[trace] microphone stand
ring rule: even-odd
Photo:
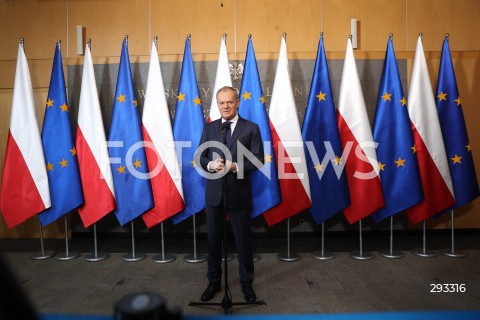
[[[224,296],[221,303],[203,302],[191,302],[187,305],[192,306],[208,305],[217,306],[221,306],[224,310],[225,314],[231,313],[234,305],[263,305],[267,304],[262,300],[253,302],[232,302],[231,294],[229,289],[228,282],[228,258],[227,260],[228,252],[227,217],[227,198],[228,187],[226,181],[226,177],[227,173],[226,172],[222,179],[223,200],[224,216],[224,238],[223,242],[224,270]],[[225,146],[225,150],[222,153],[222,159],[225,166],[226,163],[226,154],[228,149],[226,140],[226,136],[230,127],[229,125],[223,125],[228,122],[224,122],[222,125],[222,141]]]

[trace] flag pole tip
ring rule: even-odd
[[[445,39],[446,37],[448,40],[449,36],[449,33],[446,33],[445,35]]]
[[[223,33],[223,38],[226,38],[227,36],[227,34],[225,33]]]
[[[248,38],[251,39],[252,38],[252,34],[248,34]]]
[[[156,48],[157,46],[158,40],[158,36],[154,36],[153,42],[155,46]]]
[[[322,37],[324,36],[324,32],[322,31],[320,34],[321,38]]]
[[[59,38],[56,43],[58,45],[62,44],[61,43],[61,41]]]
[[[393,39],[393,33],[390,33],[389,35],[389,39]]]
[[[91,48],[91,38],[87,38],[86,45],[87,43],[88,48]]]
[[[187,34],[187,39],[190,39],[191,38],[191,34]]]
[[[285,32],[284,31],[282,35],[284,39],[285,38],[286,40],[287,33]]]
[[[422,37],[423,36],[423,32],[420,32],[419,35],[419,37]]]
[[[25,41],[23,37],[21,38],[20,39],[19,43],[23,46],[24,45],[24,41]]]

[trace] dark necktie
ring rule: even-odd
[[[227,121],[228,125],[228,129],[226,133],[226,144],[227,146],[230,145],[231,137],[231,132],[232,134],[231,127],[232,122],[231,121]]]

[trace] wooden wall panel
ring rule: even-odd
[[[287,0],[283,1],[269,0],[239,0],[237,3],[237,52],[245,52],[248,38],[248,34],[252,34],[256,53],[278,53],[283,32],[287,32],[287,47],[289,52],[315,52],[317,48],[320,32],[320,1],[316,0]]]
[[[358,51],[385,51],[389,34],[393,32],[394,36],[395,50],[401,51],[405,50],[405,25],[406,19],[405,4],[405,0],[395,0],[391,1],[375,0],[323,0],[322,11],[322,25],[326,38],[328,35],[328,51],[344,51],[346,47],[346,42],[351,31],[351,19],[357,19]]]
[[[414,51],[419,32],[423,32],[423,45],[425,51],[440,51],[443,39],[446,33],[450,34],[452,39],[451,48],[452,51],[463,51],[480,50],[480,14],[480,1],[472,0],[433,0],[429,1],[405,0],[407,8],[407,35],[408,37],[407,50]]]
[[[227,47],[229,52],[233,51],[235,38],[234,31],[234,0],[228,0],[216,1],[210,0],[206,1],[186,0],[171,1],[155,0],[151,0],[151,39],[156,34],[159,38],[158,49],[160,54],[169,54],[183,55],[185,42],[187,34],[191,34],[191,46],[192,54],[204,53],[218,55],[220,41],[223,34],[227,32]],[[219,58],[215,55],[215,59]]]
[[[29,59],[37,59],[50,58],[53,54],[53,47],[58,39],[66,41],[66,1],[50,1],[25,0],[21,1],[0,1],[0,37],[1,41],[0,60],[7,60],[16,59],[19,39],[22,37],[25,38],[25,48]]]
[[[128,48],[130,56],[142,55],[147,56],[150,52],[149,25],[149,0],[141,0],[131,1],[127,0],[107,1],[85,0],[69,0],[68,16],[69,36],[70,42],[69,51],[69,57],[73,57],[77,56],[76,40],[76,25],[82,25],[85,29],[86,38],[90,37],[92,40],[92,56],[99,57],[105,56],[120,57],[122,42],[125,34],[129,36]]]

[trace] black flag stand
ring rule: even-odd
[[[190,306],[199,306],[203,305],[220,306],[224,309],[225,314],[232,313],[233,305],[265,305],[266,303],[262,300],[254,302],[232,302],[231,294],[229,289],[228,282],[228,258],[226,259],[224,258],[229,256],[228,253],[228,246],[227,223],[228,222],[227,215],[227,195],[228,189],[226,181],[226,173],[222,178],[223,199],[224,215],[224,231],[223,250],[224,274],[224,296],[222,302],[218,303],[210,302],[193,302],[193,301],[188,304]],[[222,125],[222,133],[223,143],[226,149],[226,136],[230,123],[224,122]],[[224,165],[226,163],[226,150],[225,150],[222,157]]]

